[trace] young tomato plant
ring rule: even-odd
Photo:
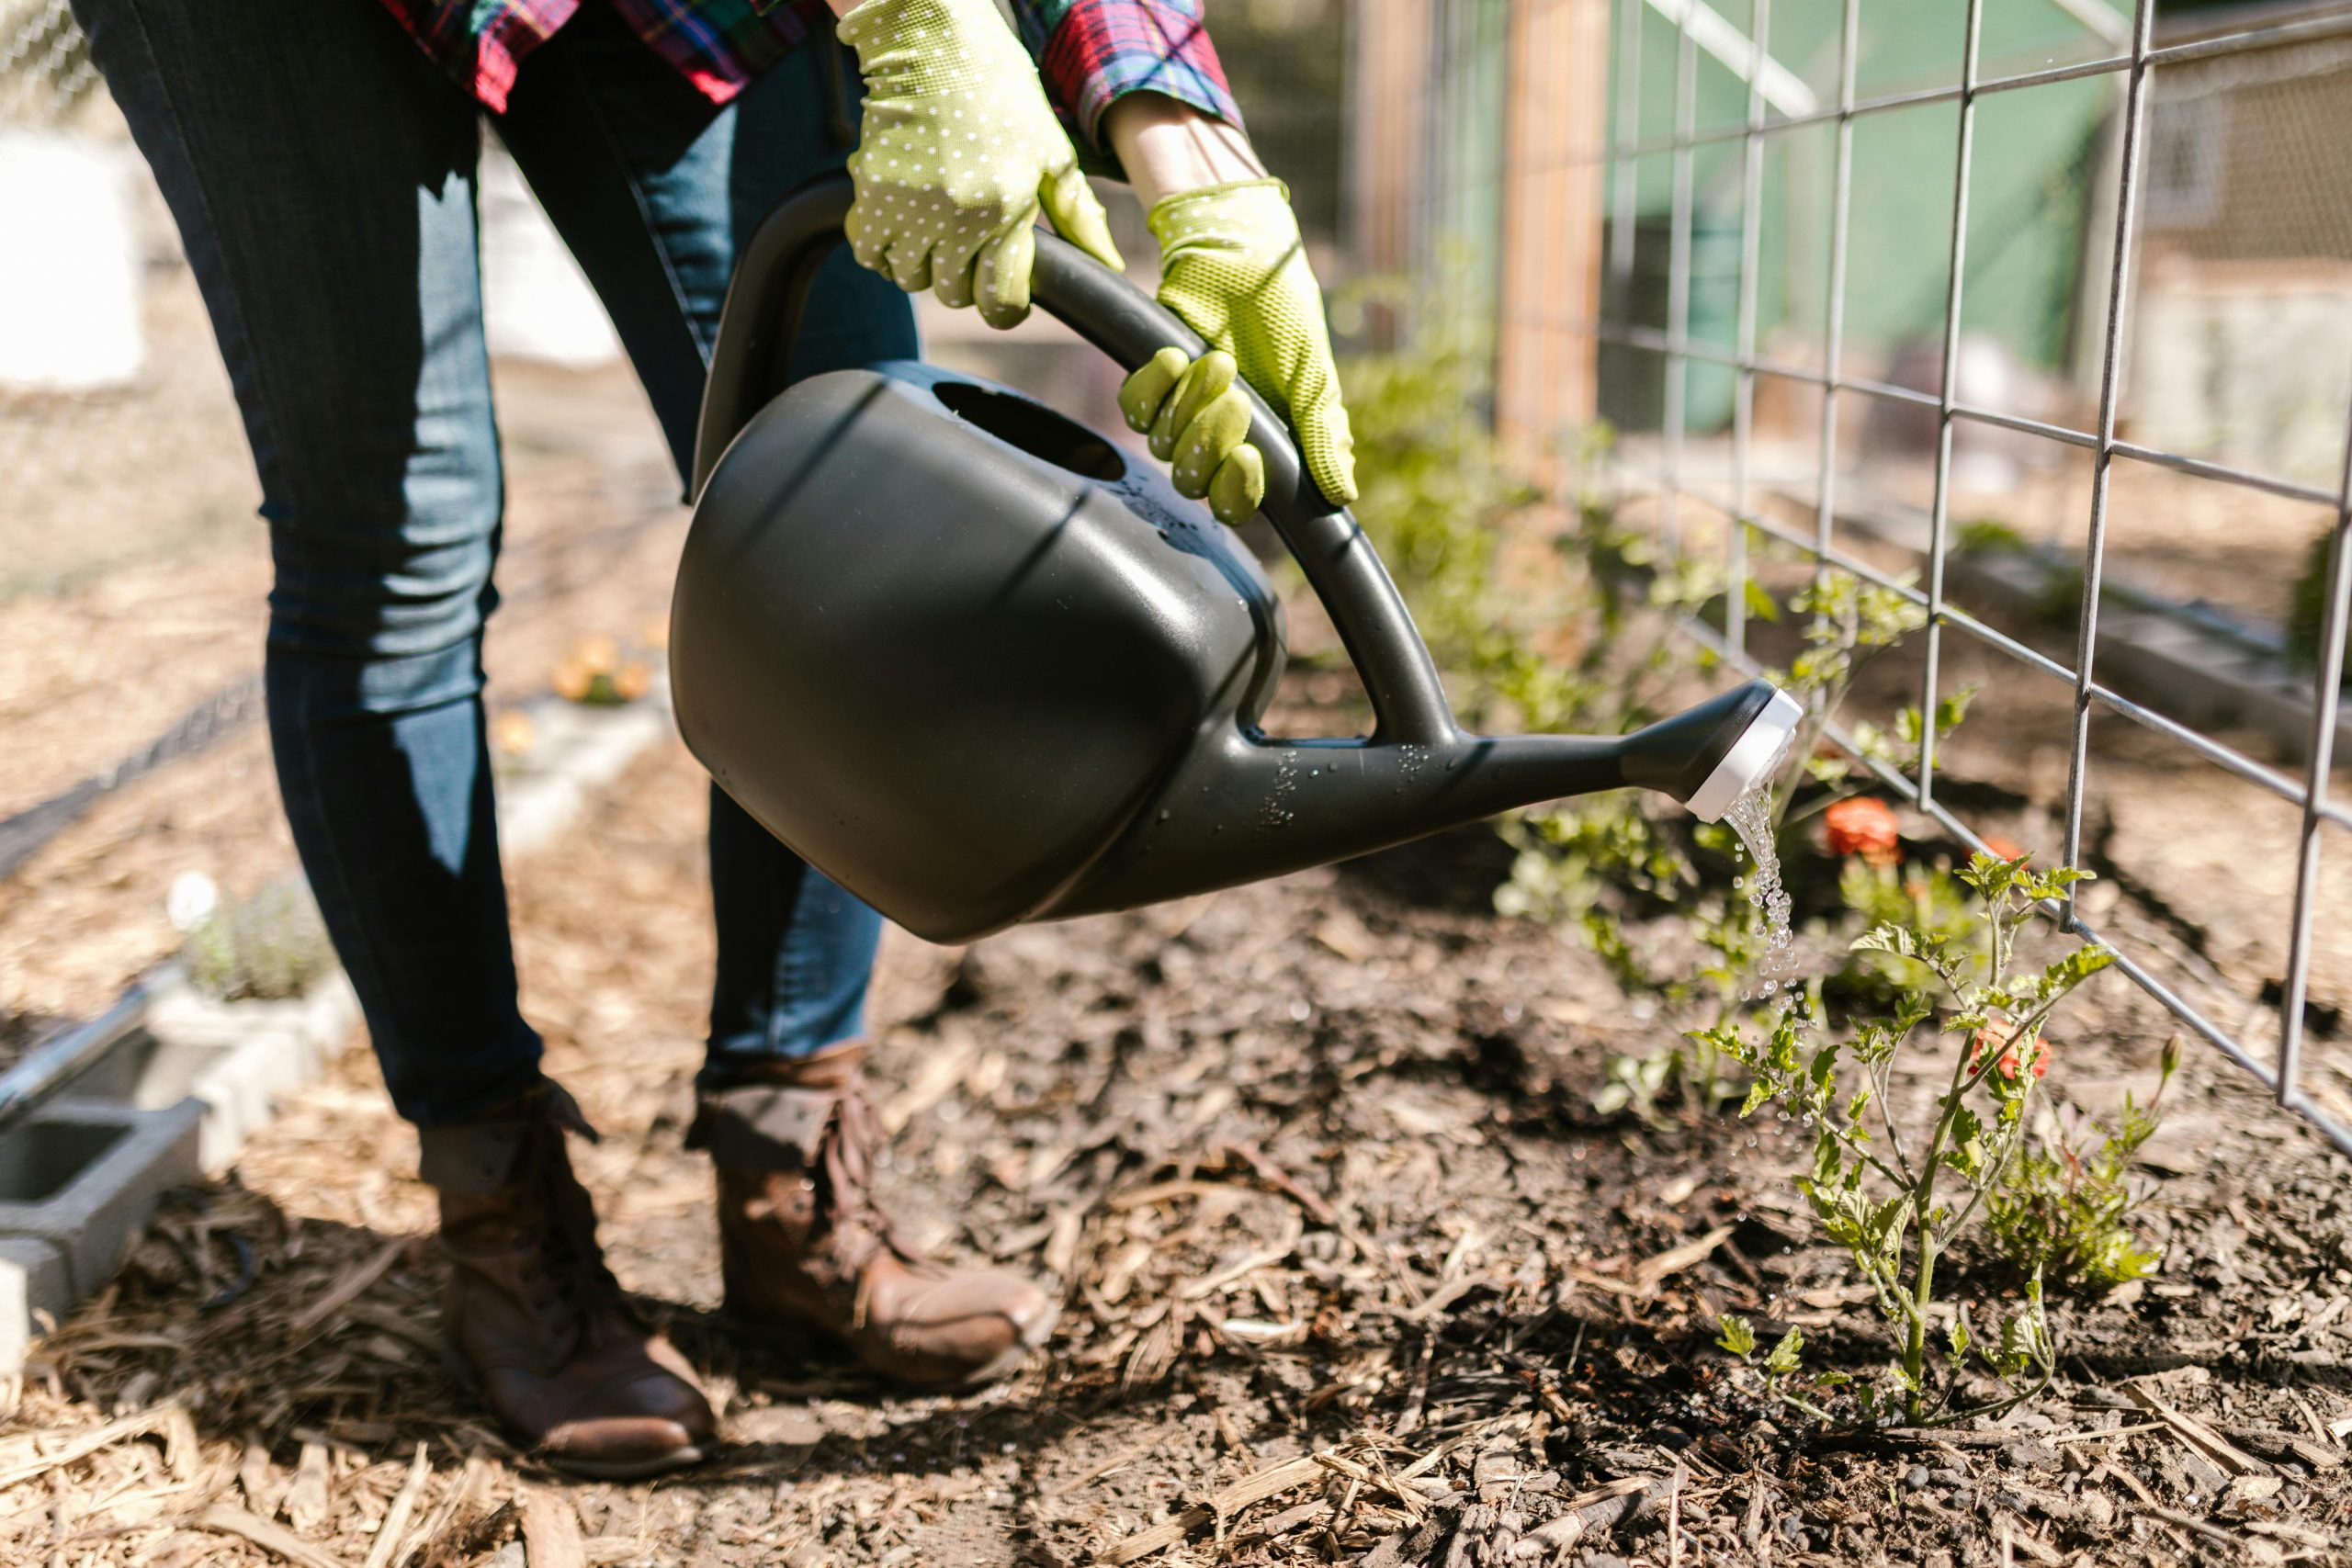
[[[1859,1021],[1849,1036],[1829,1034],[1809,998],[1782,1008],[1760,1040],[1733,1022],[1698,1032],[1709,1044],[1745,1065],[1754,1076],[1742,1115],[1774,1103],[1815,1132],[1813,1167],[1797,1183],[1827,1236],[1847,1249],[1894,1339],[1897,1353],[1883,1380],[1864,1380],[1851,1390],[1865,1419],[1896,1415],[1912,1426],[1941,1425],[2007,1411],[2046,1387],[2056,1362],[2037,1269],[2029,1279],[2020,1305],[1983,1334],[1971,1322],[1968,1303],[1940,1303],[1936,1293],[1938,1265],[1994,1198],[2026,1131],[2029,1110],[2050,1056],[2045,1027],[2064,997],[2114,959],[2104,946],[2079,945],[2042,966],[2018,964],[2018,937],[2044,902],[2059,899],[2086,872],[2032,870],[2025,855],[2008,861],[1980,853],[1955,874],[1975,894],[1977,919],[1965,932],[1921,931],[1904,924],[1881,922],[1855,941],[1855,948],[1913,961],[1927,980],[1899,996],[1891,1015]],[[1890,1092],[1896,1061],[1937,1038],[1951,1040],[1944,1087],[1924,1125],[1909,1124]],[[1985,1401],[1955,1409],[1954,1397],[1974,1373],[1991,1373],[2003,1392]],[[1789,1373],[1767,1369],[1768,1386],[1793,1403]]]

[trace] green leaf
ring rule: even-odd
[[[1936,725],[1939,734],[1948,734],[1964,720],[1968,708],[1982,689],[1969,685],[1942,698],[1938,705]]]
[[[1804,1340],[1800,1329],[1792,1327],[1775,1346],[1765,1360],[1764,1369],[1770,1375],[1785,1376],[1798,1370]]]
[[[1825,1188],[1838,1186],[1843,1172],[1842,1151],[1834,1134],[1825,1127],[1816,1135],[1812,1179]]]
[[[1917,942],[1911,931],[1889,923],[1877,926],[1856,938],[1851,944],[1852,951],[1881,951],[1905,957],[1916,957],[1918,953]]]
[[[1759,581],[1751,577],[1747,580],[1744,586],[1744,600],[1748,614],[1766,622],[1776,623],[1780,620],[1780,605]]]
[[[1855,720],[1849,728],[1849,734],[1855,751],[1861,757],[1892,768],[1900,765],[1902,760],[1894,745],[1881,728],[1866,720]]]
[[[1962,880],[1989,899],[1996,898],[2008,891],[2025,873],[2024,869],[2030,857],[2021,855],[2014,861],[2005,860],[1980,851],[1973,853],[1968,864],[1956,873]]]
[[[1840,1048],[1837,1041],[1825,1043],[1815,1051],[1809,1066],[1808,1076],[1815,1098],[1825,1102],[1834,1094],[1837,1058]]]
[[[2064,993],[2115,963],[2119,955],[2114,950],[2099,944],[2086,944],[2065,954],[2047,966],[2043,973],[2040,994],[2044,998]]]
[[[1756,1348],[1756,1340],[1752,1325],[1747,1318],[1724,1314],[1718,1320],[1720,1331],[1716,1343],[1723,1349],[1744,1359],[1750,1358]]]
[[[2021,1317],[2013,1316],[2003,1322],[1999,1350],[1986,1358],[2003,1376],[2013,1377],[2023,1371],[2030,1363],[2031,1340],[2029,1330]]]

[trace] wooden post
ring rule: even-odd
[[[1497,420],[1499,435],[1536,478],[1548,484],[1555,476],[1554,448],[1560,436],[1591,422],[1597,410],[1597,342],[1590,331],[1600,313],[1605,192],[1611,7],[1608,0],[1525,0],[1512,8],[1510,112],[1504,137],[1502,281],[1497,353]]]
[[[1369,275],[1400,275],[1415,254],[1413,222],[1418,209],[1423,120],[1430,85],[1427,49],[1430,0],[1358,0],[1352,22],[1356,55],[1352,99],[1351,151],[1352,246],[1359,270]],[[1394,322],[1375,321],[1372,337],[1380,347],[1392,344]]]

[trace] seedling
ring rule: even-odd
[[[1964,1303],[1947,1308],[1936,1296],[1937,1267],[1996,1194],[2027,1127],[2029,1109],[2050,1056],[2045,1027],[2062,999],[2116,956],[2099,944],[2077,945],[2040,967],[2018,962],[2023,929],[2088,874],[2069,868],[2036,871],[2023,854],[2011,861],[1979,853],[1956,875],[1975,896],[1978,919],[1972,931],[1950,936],[1883,921],[1855,941],[1855,949],[1912,960],[1926,972],[1927,984],[1901,994],[1891,1015],[1860,1021],[1849,1035],[1826,1031],[1814,995],[1780,1008],[1761,1039],[1729,1022],[1697,1033],[1754,1074],[1742,1116],[1774,1103],[1815,1134],[1812,1168],[1797,1183],[1826,1235],[1850,1255],[1898,1348],[1883,1377],[1853,1381],[1849,1393],[1864,1419],[1896,1414],[1912,1426],[1943,1425],[2005,1412],[2045,1388],[2056,1364],[2039,1266],[2029,1274],[2021,1305],[1979,1334]],[[1908,1125],[1891,1092],[1895,1062],[1932,1041],[1951,1063],[1928,1126]],[[1954,1400],[1973,1375],[1991,1374],[2002,1392],[1973,1404]],[[1814,1379],[1816,1393],[1847,1384],[1843,1373]]]

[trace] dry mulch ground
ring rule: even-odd
[[[1053,1273],[1068,1303],[1045,1361],[971,1398],[909,1397],[766,1349],[720,1320],[706,1170],[681,1148],[708,960],[698,773],[665,747],[607,794],[569,848],[515,871],[526,1003],[605,1140],[578,1149],[616,1267],[706,1373],[730,1444],[705,1471],[643,1486],[570,1483],[515,1456],[439,1369],[432,1323],[438,1277],[411,1134],[389,1113],[363,1051],[254,1141],[231,1181],[177,1197],[120,1280],[39,1348],[0,1437],[0,1561],[36,1562],[2220,1562],[2344,1560],[2352,1229],[2344,1164],[2193,1052],[2147,1213],[2169,1250],[2162,1274],[2124,1301],[2062,1312],[2070,1354],[2053,1393],[1998,1431],[1862,1444],[1825,1441],[1737,1393],[1711,1340],[1719,1311],[1804,1328],[1825,1355],[1861,1365],[1883,1355],[1784,1184],[1796,1148],[1777,1123],[1604,1122],[1585,1109],[1610,1052],[1655,1047],[1664,1021],[1632,1019],[1590,961],[1557,933],[1487,912],[1498,858],[1485,834],[1131,915],[1018,931],[956,953],[893,938],[876,994],[879,1093],[900,1136],[888,1187],[931,1242]],[[2159,1020],[2130,987],[2102,979],[2053,1079],[2098,1094],[2144,1064]]]

